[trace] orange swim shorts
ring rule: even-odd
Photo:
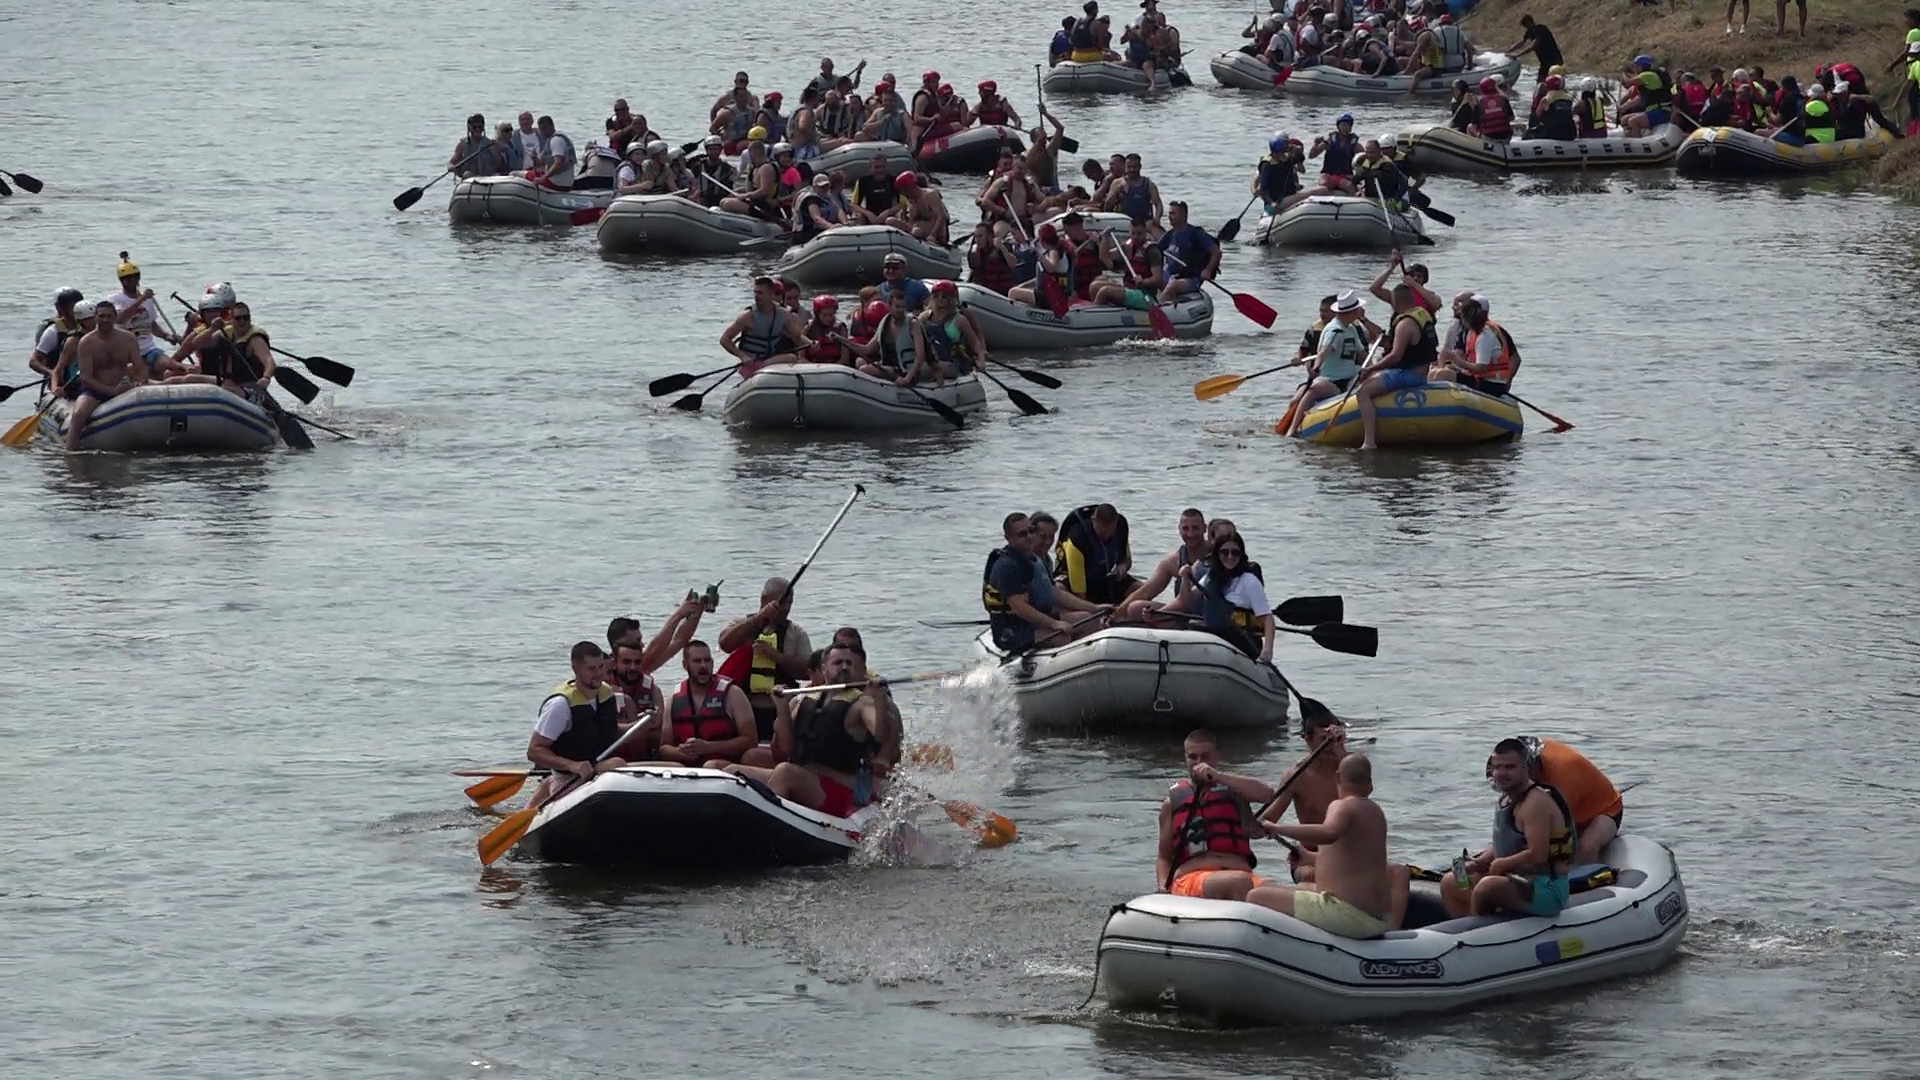
[[[1204,882],[1213,874],[1226,873],[1241,873],[1245,871],[1219,869],[1193,871],[1177,876],[1172,884],[1172,895],[1195,897],[1204,897]],[[1255,888],[1269,883],[1257,875],[1251,875]]]

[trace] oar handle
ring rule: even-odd
[[[777,687],[771,692],[780,697],[800,697],[852,689],[862,689],[868,685],[869,680],[788,688]],[[921,673],[895,678],[885,678],[870,680],[889,687],[958,678],[966,675],[966,671],[943,671]]]
[[[781,598],[783,603],[791,597],[793,590],[856,501],[866,490],[863,484],[856,483],[848,498],[833,519],[812,550],[788,582]]]

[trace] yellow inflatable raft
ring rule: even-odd
[[[1758,176],[1822,173],[1875,160],[1894,146],[1897,140],[1892,133],[1875,127],[1866,138],[1827,143],[1814,142],[1797,147],[1734,128],[1704,128],[1695,131],[1682,143],[1675,159],[1676,170],[1683,175]]]
[[[1379,445],[1407,447],[1469,445],[1514,440],[1522,435],[1523,419],[1519,406],[1510,399],[1493,397],[1449,382],[1434,382],[1378,395],[1374,400],[1379,413]],[[1300,427],[1300,438],[1323,445],[1358,447],[1363,439],[1358,400],[1345,395],[1323,401],[1307,411]]]

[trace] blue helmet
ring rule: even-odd
[[[1287,149],[1291,141],[1288,133],[1282,131],[1275,134],[1269,142],[1269,151],[1275,154],[1283,154]]]
[[[1649,55],[1642,54],[1635,57],[1633,63],[1638,67],[1644,69],[1652,69],[1655,65],[1654,58]]]

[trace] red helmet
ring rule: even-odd
[[[916,185],[918,181],[917,175],[910,170],[899,173],[895,178],[895,187],[911,187]]]
[[[951,84],[942,83],[937,88],[937,92],[941,97],[951,96],[954,92]]]
[[[862,313],[863,320],[870,326],[877,326],[888,313],[888,305],[883,301],[875,300],[868,303]]]
[[[1438,21],[1439,25],[1445,26],[1452,25],[1454,21],[1451,14],[1443,14]]]
[[[776,103],[783,100],[783,95],[778,91],[770,91],[763,96],[764,103]]]
[[[997,83],[993,80],[982,80],[977,86],[978,91],[989,93],[997,92]]]
[[[815,297],[812,302],[812,309],[816,315],[825,311],[837,311],[839,301],[835,296],[823,294]]]
[[[1563,88],[1564,82],[1560,76],[1549,76],[1542,84],[1545,89],[1552,90],[1559,90]]]
[[[940,79],[940,73],[936,70],[929,70],[923,73],[923,82],[932,83],[938,83]]]
[[[1484,93],[1493,93],[1498,91],[1499,87],[1498,81],[1494,78],[1489,76],[1482,79],[1479,84],[1479,89]]]
[[[943,279],[931,283],[930,293],[934,295],[948,295],[957,296],[957,285],[951,280]]]

